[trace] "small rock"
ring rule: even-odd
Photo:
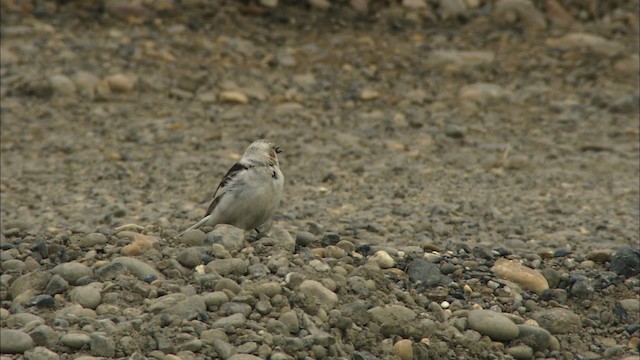
[[[499,313],[489,310],[473,310],[469,312],[468,323],[469,328],[479,332],[480,334],[489,336],[491,339],[500,341],[505,340],[510,340],[514,339],[518,336],[519,332],[517,325],[512,322],[509,318]]]
[[[523,324],[516,325],[519,329],[518,340],[530,347],[536,351],[543,351],[549,348],[551,344],[551,334],[546,330],[542,328]]]
[[[28,333],[34,341],[34,345],[38,346],[42,346],[51,348],[55,346],[58,342],[61,335],[59,331],[54,330],[50,327],[43,324],[38,326]]]
[[[197,295],[192,295],[183,300],[180,301],[166,310],[166,312],[174,315],[178,317],[183,318],[187,317],[192,314],[206,311],[206,305],[203,296]]]
[[[212,323],[211,326],[213,328],[221,328],[225,329],[228,327],[237,328],[241,328],[246,322],[246,318],[242,313],[238,313],[225,317],[221,318]]]
[[[180,238],[183,243],[187,245],[194,246],[202,246],[204,243],[204,241],[207,236],[204,232],[199,229],[192,229],[183,234],[181,238]]]
[[[90,343],[91,339],[89,335],[82,333],[71,332],[65,334],[61,336],[60,341],[62,344],[72,349],[79,349]]]
[[[21,331],[3,328],[0,328],[0,353],[5,354],[20,354],[32,348],[33,348],[33,341],[31,337],[27,334]]]
[[[413,351],[412,346],[413,342],[408,339],[403,339],[396,342],[393,346],[393,350],[394,354],[398,356],[402,360],[413,360]]]
[[[276,8],[278,5],[278,0],[261,0],[259,1],[262,6],[270,8]]]
[[[61,357],[54,352],[45,347],[39,346],[31,350],[26,351],[24,355],[26,360],[57,360]]]
[[[373,89],[364,89],[360,92],[359,96],[361,100],[368,101],[376,99],[380,96],[379,92]]]
[[[505,89],[500,86],[496,84],[488,83],[473,83],[475,84],[466,85],[461,88],[459,92],[459,96],[462,100],[469,101],[477,101],[481,102],[489,100],[505,98],[508,97],[508,93]]]
[[[217,339],[211,339],[211,344],[215,350],[217,354],[222,358],[220,359],[228,359],[233,355],[237,352],[236,351],[233,345],[224,340],[215,338]]]
[[[93,276],[93,271],[89,267],[83,264],[75,262],[69,262],[58,265],[51,270],[52,273],[60,275],[63,279],[72,284],[75,284],[77,280],[83,277],[88,276]]]
[[[71,291],[69,296],[70,300],[86,308],[95,309],[99,306],[102,300],[100,290],[91,284],[91,285],[76,287]]]
[[[547,17],[553,26],[564,28],[568,28],[573,24],[574,20],[572,15],[556,0],[546,0],[546,4],[545,8]]]
[[[411,282],[415,284],[420,284],[424,286],[430,287],[438,285],[445,285],[451,282],[451,279],[440,272],[440,268],[436,265],[425,259],[416,259],[411,262],[407,268],[407,274]]]
[[[311,7],[321,10],[326,10],[330,8],[331,4],[328,0],[309,0],[309,5],[310,3]]]
[[[220,244],[224,246],[228,251],[237,251],[243,249],[245,245],[245,234],[243,230],[235,227],[231,225],[224,224],[220,224],[215,227],[213,231],[209,232],[206,237],[207,241],[216,244]]]
[[[387,269],[392,267],[396,264],[395,263],[394,259],[385,251],[381,250],[376,252],[373,256],[369,258],[369,262],[372,262],[376,264],[382,269]]]
[[[466,10],[465,4],[463,0],[440,0],[439,3],[440,7],[439,8],[442,19],[446,19],[453,18],[460,16],[464,14]]]
[[[528,0],[500,0],[495,3],[493,15],[495,19],[500,23],[507,25],[521,25],[524,30],[528,33],[540,31],[546,29],[546,22],[543,14]]]
[[[531,318],[537,321],[540,326],[548,331],[552,334],[565,334],[579,332],[582,328],[582,323],[581,318],[570,310],[556,307],[555,308],[540,310],[532,313]]]
[[[222,91],[219,95],[219,100],[224,103],[237,104],[247,104],[249,100],[248,96],[245,94],[239,91],[229,90],[225,91]]]
[[[518,360],[528,360],[532,358],[533,358],[533,349],[528,346],[524,345],[515,345],[517,346],[513,346],[506,348],[505,352],[513,357]]]
[[[98,77],[93,74],[86,71],[78,71],[73,75],[72,79],[75,86],[79,89],[82,94],[92,97],[95,95],[96,88],[100,80]]]
[[[163,277],[161,273],[152,266],[141,260],[135,258],[127,257],[118,257],[112,260],[112,264],[121,264],[125,266],[130,272],[139,278],[143,279],[149,276],[155,277],[157,279],[162,279]]]
[[[90,336],[90,347],[92,354],[97,355],[95,356],[114,357],[115,355],[115,343],[113,339],[105,334],[99,333],[92,333]]]
[[[232,274],[239,275],[243,275],[247,273],[248,264],[244,260],[237,258],[231,258],[227,259],[219,259],[213,260],[206,265],[207,272],[213,272],[218,274],[222,276],[226,276]]]
[[[413,10],[422,9],[426,9],[427,7],[425,0],[402,0],[402,6]]]
[[[332,291],[323,286],[322,284],[314,280],[305,280],[300,284],[299,289],[300,293],[304,294],[309,300],[314,302],[317,305],[326,309],[332,309],[338,301],[338,296]]]
[[[202,263],[202,258],[203,252],[201,248],[195,247],[191,247],[186,249],[185,249],[180,252],[177,257],[178,262],[184,266],[190,269],[194,268]]]
[[[640,250],[630,247],[623,247],[615,252],[611,260],[611,270],[617,274],[622,275],[626,277],[637,276],[640,272]]]
[[[350,0],[350,5],[357,13],[362,14],[367,14],[369,9],[369,0]]]
[[[80,247],[85,248],[91,248],[107,244],[108,240],[106,236],[104,234],[98,233],[90,233],[85,236],[80,242]]]
[[[563,49],[578,49],[585,48],[595,53],[607,56],[613,56],[624,50],[624,45],[614,40],[610,40],[596,35],[585,33],[571,33],[559,38],[550,38],[546,40],[546,45],[552,47]]]
[[[130,75],[120,74],[116,74],[110,76],[105,79],[111,91],[115,93],[128,93],[134,90],[137,80],[136,76]]]
[[[9,292],[11,296],[14,300],[19,296],[28,292],[32,292],[27,298],[28,298],[43,290],[49,281],[51,275],[46,272],[42,272],[38,271],[25,274],[20,276],[13,282],[9,288]]]
[[[65,95],[73,95],[76,91],[76,87],[74,83],[67,76],[63,75],[53,75],[49,80],[54,91],[60,94]]]
[[[530,290],[540,293],[550,287],[545,277],[537,271],[512,260],[502,258],[495,261],[494,266],[490,269],[500,277],[514,282]]]

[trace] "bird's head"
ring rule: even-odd
[[[271,165],[275,165],[279,166],[277,155],[279,153],[282,151],[280,148],[276,147],[274,143],[271,141],[263,139],[260,139],[253,142],[246,150],[243,156],[243,159],[262,162],[266,162]]]

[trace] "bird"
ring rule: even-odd
[[[239,161],[230,168],[218,186],[204,218],[180,234],[179,237],[191,230],[205,225],[214,226],[220,224],[228,224],[248,231],[254,229],[260,234],[259,227],[269,221],[279,206],[283,195],[284,176],[280,168],[277,155],[283,151],[271,141],[264,139],[259,139],[250,144]]]

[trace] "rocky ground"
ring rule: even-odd
[[[2,359],[81,359],[102,358],[163,359],[541,359],[638,358],[640,337],[638,1],[505,0],[427,1],[201,1],[1,1],[1,201],[0,350]],[[286,178],[285,198],[269,235],[259,239],[227,225],[176,235],[202,217],[219,180],[252,140],[268,137],[284,149],[279,160]]]

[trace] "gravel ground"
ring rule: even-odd
[[[103,358],[162,359],[541,359],[638,358],[640,338],[639,164],[638,1],[579,2],[570,0],[350,1],[143,1],[30,2],[1,1],[1,200],[0,351],[2,359],[81,359]],[[226,225],[176,235],[202,217],[221,177],[254,139],[269,138],[284,150],[279,159],[286,179],[285,197],[269,235],[259,238]]]

